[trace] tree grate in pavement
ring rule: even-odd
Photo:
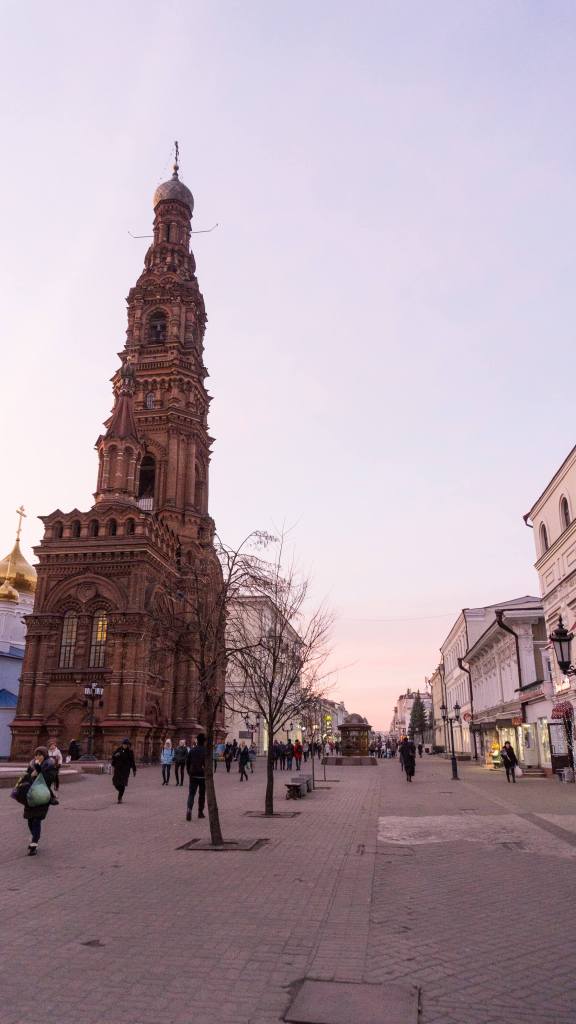
[[[253,811],[244,811],[244,816],[259,818],[264,818],[270,820],[280,818],[293,818],[297,816],[302,812],[299,811],[293,811],[277,812],[275,811],[273,815],[266,815],[265,812]]]
[[[266,838],[256,838],[258,839],[224,841],[222,845],[213,845],[209,839],[193,839],[175,849],[179,850],[186,850],[192,852],[198,851],[205,852],[252,852],[259,849],[271,841]]]
[[[379,1024],[417,1024],[419,1016],[419,990],[415,985],[396,983],[369,983],[335,982],[304,979],[283,1019],[294,1024]]]

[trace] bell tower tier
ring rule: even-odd
[[[144,270],[128,297],[128,321],[126,345],[121,357],[130,367],[133,384],[134,421],[143,450],[136,483],[136,502],[143,511],[155,511],[179,536],[183,552],[191,542],[212,538],[213,525],[208,516],[208,480],[212,439],[208,433],[208,412],[210,400],[204,384],[207,374],[203,359],[203,343],[206,321],[204,301],[195,275],[195,259],[190,249],[191,221],[194,202],[191,192],[179,179],[177,162],[171,180],[158,187],[154,196],[154,232],[152,244],[146,253]],[[117,401],[122,389],[122,376],[119,370],[113,379]]]

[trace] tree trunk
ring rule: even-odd
[[[206,793],[211,839],[212,846],[221,846],[224,842],[221,828],[216,794],[214,780],[213,761],[214,741],[214,728],[212,723],[206,728],[206,756],[205,771]]]
[[[267,757],[267,776],[265,800],[265,816],[272,816],[274,813],[274,770],[273,747],[272,742],[269,737],[269,743]]]

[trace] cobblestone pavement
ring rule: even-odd
[[[26,858],[27,831],[18,806],[0,791],[0,834],[2,953],[0,960],[0,1024],[37,1024],[39,1017],[64,1024],[192,1024],[206,1016],[220,1024],[271,1024],[281,1020],[299,979],[411,983],[422,988],[422,1024],[576,1024],[576,991],[573,962],[576,945],[572,892],[576,852],[576,788],[547,780],[524,780],[509,786],[501,774],[464,766],[460,783],[451,781],[449,764],[435,757],[419,760],[415,781],[407,786],[396,761],[379,763],[377,768],[329,769],[333,781],[296,805],[278,800],[278,810],[298,809],[298,817],[270,821],[244,815],[263,804],[263,765],[246,785],[219,769],[217,783],[227,838],[265,837],[270,842],[254,852],[195,852],[179,849],[190,837],[207,835],[207,821],[184,821],[186,789],[160,787],[160,769],[143,769],[129,786],[123,806],[116,805],[109,777],[92,777],[61,789],[61,804],[49,812],[38,858]]]

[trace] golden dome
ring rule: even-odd
[[[34,593],[37,585],[37,574],[34,568],[23,556],[20,549],[19,540],[17,539],[11,552],[5,558],[0,561],[0,578],[21,593]],[[0,587],[0,597],[4,588]]]

